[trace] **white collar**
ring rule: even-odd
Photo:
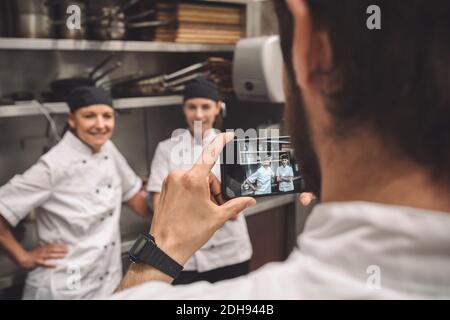
[[[371,265],[379,266],[382,274],[382,282],[386,287],[399,288],[406,291],[439,293],[444,294],[450,292],[450,213],[440,212],[430,210],[408,207],[358,201],[353,202],[344,202],[324,203],[316,206],[307,221],[304,233],[300,237],[299,244],[302,252],[314,257],[327,265],[332,266],[356,277],[367,277],[366,270]]]

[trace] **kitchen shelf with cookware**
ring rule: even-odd
[[[111,54],[90,70],[87,76],[57,79],[50,82],[51,91],[35,92],[17,92],[11,95],[6,103],[0,100],[0,118],[6,118],[44,114],[56,114],[67,113],[68,108],[65,102],[72,89],[79,86],[92,85],[111,91],[114,100],[114,104],[117,110],[178,105],[182,103],[181,95],[186,83],[199,76],[206,76],[217,83],[218,87],[225,96],[232,93],[231,72],[232,61],[219,57],[210,57],[203,61],[182,68],[170,73],[156,74],[139,72],[105,81],[105,76],[113,72],[122,66],[123,61],[117,61],[111,66],[116,54]]]
[[[137,0],[98,1],[94,2],[81,1],[9,0],[0,5],[0,16],[3,7],[2,28],[0,32],[0,51],[9,59],[15,51],[24,51],[20,58],[30,61],[36,51],[52,52],[59,52],[58,57],[84,52],[92,56],[101,52],[110,52],[110,57],[96,66],[91,66],[89,74],[77,71],[86,69],[85,63],[92,61],[80,59],[75,72],[69,73],[63,77],[48,80],[48,86],[34,85],[32,89],[22,87],[15,91],[3,93],[0,103],[0,118],[38,115],[42,113],[59,114],[67,112],[67,106],[64,102],[73,87],[88,85],[98,86],[112,93],[117,109],[125,109],[175,105],[181,102],[180,96],[186,83],[198,76],[205,76],[216,82],[223,94],[231,94],[231,56],[238,40],[246,36],[245,19],[248,4],[256,1],[163,1],[149,2]],[[155,72],[143,67],[111,77],[112,73],[118,69],[127,70],[130,59],[125,63],[121,59],[137,53],[173,53],[208,54],[209,58],[202,62],[184,66],[176,72],[171,64],[166,64],[167,74]],[[82,23],[75,29],[68,28],[71,21],[69,8],[75,6],[82,14]],[[61,65],[59,69],[52,69],[54,73],[60,73],[68,65]],[[108,65],[115,58],[120,61]]]
[[[14,1],[7,0],[0,8],[0,20],[0,49],[59,50],[89,50],[169,52],[196,51],[231,51],[235,43],[241,38],[246,36],[245,23],[246,6],[241,5],[247,2],[211,1],[165,1],[149,2],[137,0],[125,0],[86,2],[81,0],[73,1],[22,0]]]

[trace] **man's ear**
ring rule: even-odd
[[[325,71],[330,69],[332,65],[332,54],[331,45],[328,34],[322,30],[314,30],[312,19],[309,7],[305,0],[286,0],[294,20],[293,47],[292,57],[295,70],[297,83],[300,88],[305,89],[312,85],[312,75],[318,71]]]

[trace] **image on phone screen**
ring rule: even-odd
[[[222,186],[222,194],[228,199],[244,196],[257,197],[269,196],[292,193],[299,193],[304,191],[304,182],[300,170],[300,166],[296,161],[290,137],[286,136],[272,137],[262,138],[253,138],[235,139],[227,144],[224,149],[222,156],[221,170]]]

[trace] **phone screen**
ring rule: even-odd
[[[257,197],[269,196],[292,193],[299,193],[305,190],[303,179],[301,173],[300,166],[296,161],[290,136],[274,136],[263,138],[251,138],[235,139],[227,144],[223,150],[221,167],[222,189],[222,194],[228,199],[244,196]]]

